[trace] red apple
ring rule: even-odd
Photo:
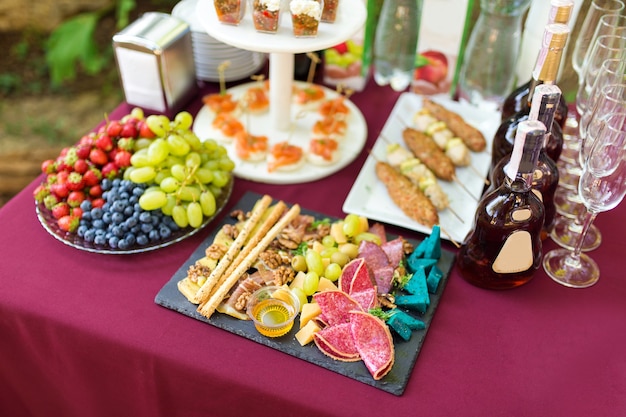
[[[414,80],[424,80],[433,84],[437,84],[446,79],[448,72],[448,61],[445,55],[437,51],[430,50],[420,53],[416,61],[416,68],[414,72]]]

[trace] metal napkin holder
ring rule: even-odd
[[[197,90],[190,28],[187,23],[166,13],[147,12],[121,31],[113,36],[113,47],[121,82],[127,103],[148,110],[170,115],[176,112],[193,97]]]

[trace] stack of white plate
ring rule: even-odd
[[[196,76],[199,80],[214,82],[219,81],[218,66],[226,61],[230,63],[224,73],[225,81],[234,81],[246,78],[259,72],[267,62],[267,55],[263,53],[245,50],[228,45],[208,35],[202,25],[196,12],[197,0],[181,0],[172,10],[171,15],[187,22],[190,26],[193,52],[195,64]]]

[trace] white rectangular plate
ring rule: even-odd
[[[429,234],[432,230],[405,215],[391,200],[384,185],[378,179],[375,172],[376,159],[385,162],[386,148],[389,143],[396,142],[406,148],[401,133],[407,125],[411,125],[415,113],[422,108],[422,97],[413,93],[403,93],[398,99],[371,152],[373,156],[368,157],[361,170],[343,205],[343,211],[365,216],[370,219],[424,233]],[[455,182],[438,181],[450,200],[450,208],[439,212],[440,223],[443,238],[461,243],[471,229],[475,212],[488,174],[491,159],[490,152],[493,137],[500,124],[500,114],[479,109],[465,103],[456,102],[445,96],[432,96],[431,99],[463,117],[465,121],[482,132],[487,142],[486,151],[478,153],[472,152],[471,167],[456,168],[456,177],[471,193],[471,195]],[[458,214],[462,221],[453,214],[451,210]]]

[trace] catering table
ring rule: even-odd
[[[66,246],[51,237],[37,221],[32,194],[38,179],[0,209],[0,416],[135,416],[345,416],[626,416],[626,281],[622,268],[626,245],[626,204],[599,216],[596,223],[603,233],[603,244],[592,255],[602,268],[599,284],[584,290],[568,289],[553,282],[541,270],[529,284],[510,291],[488,291],[471,286],[453,269],[404,394],[396,396],[157,305],[153,298],[210,232],[209,228],[175,245],[147,253],[118,256],[89,253]],[[331,216],[343,216],[342,204],[399,94],[370,82],[365,90],[350,97],[366,118],[369,130],[366,148],[352,164],[330,177],[301,185],[268,185],[238,179],[223,217],[247,190],[267,194]],[[201,106],[200,95],[216,89],[216,85],[207,85],[187,108],[195,114]],[[127,113],[131,107],[123,103],[109,115],[113,119]],[[422,239],[419,233],[390,228],[391,232]],[[449,242],[444,242],[445,249],[456,250]],[[544,250],[555,247],[549,240]]]

